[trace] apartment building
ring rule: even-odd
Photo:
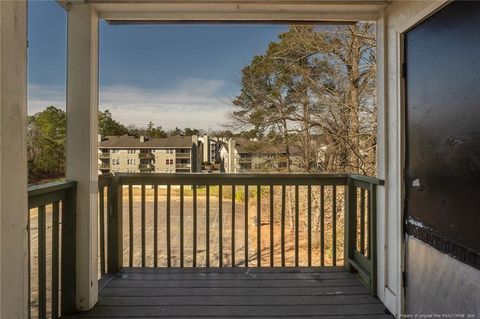
[[[197,139],[200,141],[201,145],[202,163],[206,163],[215,164],[220,162],[220,151],[222,146],[226,144],[224,141],[226,139],[219,137],[211,137],[206,134]]]
[[[199,165],[199,144],[197,136],[175,136],[164,138],[149,138],[142,136],[138,137],[127,135],[120,136],[108,136],[103,138],[99,138],[99,170],[102,174],[112,172],[121,172],[126,173],[133,172],[178,173],[185,173],[201,171],[201,165]]]
[[[266,145],[256,140],[251,140],[240,138],[236,139],[230,139],[227,143],[223,143],[220,148],[219,155],[221,162],[221,168],[222,172],[231,173],[254,172],[277,172],[296,171],[300,166],[300,157],[297,155],[299,150],[295,147],[287,152],[286,148],[278,145]]]

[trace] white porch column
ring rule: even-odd
[[[28,312],[28,291],[27,236],[26,228],[27,224],[27,162],[26,139],[27,99],[26,65],[27,35],[27,2],[23,0],[15,1],[0,1],[0,31],[1,47],[0,58],[1,62],[0,71],[1,75],[0,104],[0,233],[0,319],[27,318]]]
[[[72,4],[68,14],[67,69],[67,108],[66,175],[67,180],[77,180],[76,263],[76,306],[78,311],[86,311],[92,308],[98,300],[97,264],[97,191],[98,175],[97,153],[98,92],[98,17],[95,11],[87,4]]]

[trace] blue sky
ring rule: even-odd
[[[240,88],[238,83],[242,67],[247,64],[255,54],[263,53],[270,41],[276,40],[279,33],[288,28],[280,25],[201,25],[111,26],[102,21],[100,25],[100,109],[110,109],[115,117],[127,125],[132,124],[144,126],[151,121],[166,128],[189,127],[219,129],[224,122],[225,115],[230,111],[232,98],[238,93]],[[66,18],[64,10],[52,1],[29,1],[29,113],[33,114],[49,105],[65,108]]]

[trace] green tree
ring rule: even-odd
[[[153,138],[163,138],[167,137],[167,133],[163,130],[162,126],[159,126],[155,127],[153,122],[151,121],[150,121],[147,126],[146,133],[147,136]]]
[[[99,133],[103,136],[108,136],[123,135],[128,133],[130,131],[126,127],[117,121],[113,119],[111,112],[108,109],[104,111],[99,111],[98,126],[99,124]]]
[[[55,176],[59,176],[64,174],[65,160],[66,121],[66,115],[64,111],[53,106],[49,106],[43,111],[29,117],[28,122],[27,144],[28,160],[28,171],[30,180]]]
[[[296,145],[296,151],[301,158],[301,170],[329,172],[340,171],[370,173],[375,172],[375,134],[376,130],[375,79],[375,29],[373,24],[359,23],[355,25],[341,26],[291,26],[287,32],[279,35],[278,41],[270,43],[265,54],[255,56],[250,63],[242,69],[241,92],[233,101],[234,109],[230,116],[232,129],[252,130],[259,136],[263,136],[267,144],[272,144],[269,138],[280,139],[289,155],[291,146]],[[327,151],[322,150],[322,143],[328,144]]]
[[[183,136],[184,134],[184,133],[180,128],[176,127],[174,128],[176,129],[170,129],[167,133],[167,134],[169,137],[174,136]]]
[[[185,128],[183,132],[184,137],[185,136],[188,136],[199,135],[200,131],[197,129]]]

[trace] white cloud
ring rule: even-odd
[[[231,97],[226,96],[221,92],[225,84],[220,80],[188,79],[177,84],[172,89],[164,90],[157,90],[128,86],[117,86],[101,87],[100,92],[100,110],[110,109],[114,118],[126,125],[133,124],[139,126],[144,126],[150,121],[165,128],[186,127],[209,129],[219,129],[225,121],[225,117],[231,107],[229,103]],[[64,108],[65,102],[65,89],[57,87],[47,87],[36,85],[30,85],[29,100],[29,113],[32,114],[39,111],[49,105],[53,105]]]
[[[64,87],[52,86],[48,86],[33,84],[28,84],[28,114],[34,114],[43,110],[48,106],[52,105],[65,110],[66,98],[66,92]]]

